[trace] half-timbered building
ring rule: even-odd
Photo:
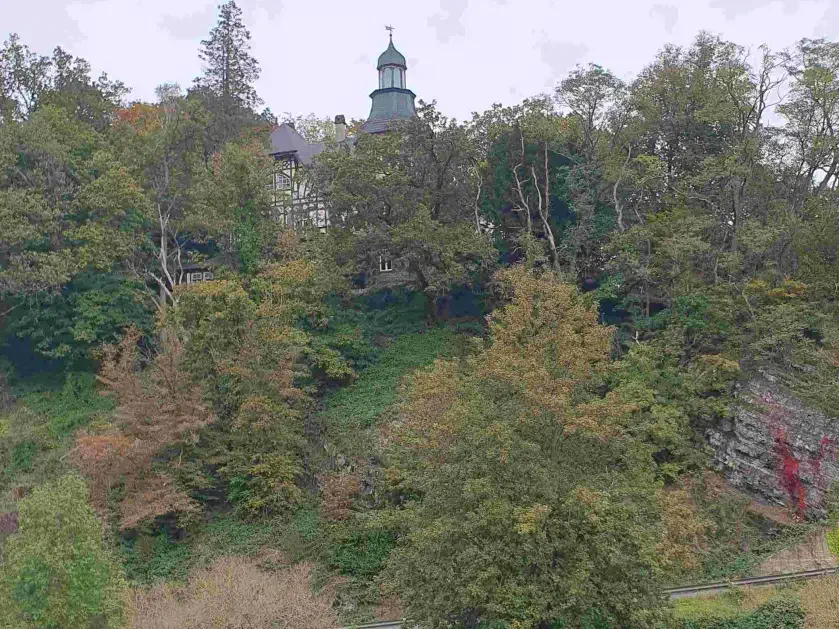
[[[271,191],[274,210],[277,219],[292,228],[314,227],[324,232],[330,226],[328,205],[321,199],[307,182],[306,169],[315,157],[324,150],[324,143],[310,143],[297,131],[292,123],[283,123],[273,130],[270,137],[270,154],[276,162],[272,180],[268,185]],[[377,62],[378,88],[371,93],[371,109],[367,120],[361,126],[358,132],[374,134],[385,133],[395,121],[407,119],[415,116],[415,94],[406,87],[407,66],[405,57],[394,47],[391,34],[388,47],[379,57]],[[356,138],[347,136],[347,126],[343,115],[336,115],[334,122],[336,144],[352,147]],[[382,264],[384,271],[389,263],[386,259]]]

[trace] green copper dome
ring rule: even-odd
[[[370,96],[372,100],[370,114],[365,122],[360,126],[360,133],[368,133],[375,134],[387,132],[395,122],[412,118],[416,116],[414,101],[416,95],[406,87],[406,78],[407,68],[404,56],[394,48],[392,38],[387,49],[378,59],[379,86]]]
[[[385,52],[382,53],[378,59],[377,69],[381,69],[383,66],[390,65],[400,66],[407,69],[405,57],[401,53],[397,51],[393,44],[392,36],[389,45]]]

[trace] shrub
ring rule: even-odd
[[[828,548],[833,556],[839,558],[839,525],[830,530],[826,532],[826,541]]]
[[[178,543],[171,540],[166,531],[153,535],[142,533],[132,540],[123,541],[123,560],[129,580],[144,585],[151,585],[162,581],[179,580],[185,580],[190,566],[191,554],[191,547],[184,543]]]
[[[447,329],[440,328],[429,330],[422,334],[411,334],[397,338],[382,354],[378,362],[364,371],[352,386],[338,390],[329,397],[325,418],[329,424],[356,429],[366,428],[375,424],[378,417],[396,401],[398,393],[398,382],[410,371],[427,366],[440,356],[450,355],[454,338],[452,333]]]
[[[19,443],[12,449],[11,466],[12,470],[29,471],[32,466],[32,459],[37,451],[37,444],[33,441],[27,440]]]
[[[74,475],[68,475],[51,484],[39,488],[19,502],[19,532],[6,539],[0,571],[0,626],[11,628],[118,627],[122,618],[121,592],[123,582],[116,565],[102,544],[100,524],[89,505],[85,482]]]
[[[765,603],[752,612],[748,612],[732,617],[727,613],[721,615],[713,614],[705,618],[695,618],[687,620],[682,620],[677,624],[678,629],[800,629],[803,625],[805,614],[798,600],[790,596],[783,596]],[[823,625],[819,625],[819,629],[822,629]]]
[[[314,594],[310,586],[312,567],[308,564],[299,564],[277,574],[267,574],[259,568],[254,560],[239,557],[218,559],[210,568],[195,573],[185,588],[177,589],[165,585],[149,591],[138,590],[132,595],[131,626],[135,629],[162,629],[172,627],[183,629],[197,629],[207,627],[235,627],[239,629],[264,629],[270,627],[281,629],[326,629],[337,626],[337,619],[332,608],[333,591],[328,587]]]
[[[294,526],[304,541],[310,542],[317,537],[319,529],[318,515],[316,511],[304,508],[295,513],[293,519]]]
[[[343,574],[361,577],[369,577],[374,576],[380,572],[394,544],[393,536],[385,532],[373,532],[368,534],[354,533],[339,542],[333,550],[333,563]]]

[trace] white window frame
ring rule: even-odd
[[[379,258],[379,269],[381,273],[388,272],[393,272],[393,262],[391,258],[386,258],[380,255]]]
[[[280,172],[276,172],[274,176],[274,187],[276,190],[287,191],[292,189],[292,180],[289,176],[284,173]]]

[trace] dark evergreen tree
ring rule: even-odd
[[[263,101],[257,95],[254,85],[260,74],[259,62],[250,54],[250,42],[251,36],[242,19],[242,11],[234,0],[230,0],[219,6],[219,17],[217,25],[210,31],[209,38],[201,42],[202,46],[199,56],[204,64],[203,75],[195,79],[195,92],[213,116],[214,122],[209,129],[211,149],[217,148],[226,141],[236,136],[242,127],[258,121],[253,109]]]

